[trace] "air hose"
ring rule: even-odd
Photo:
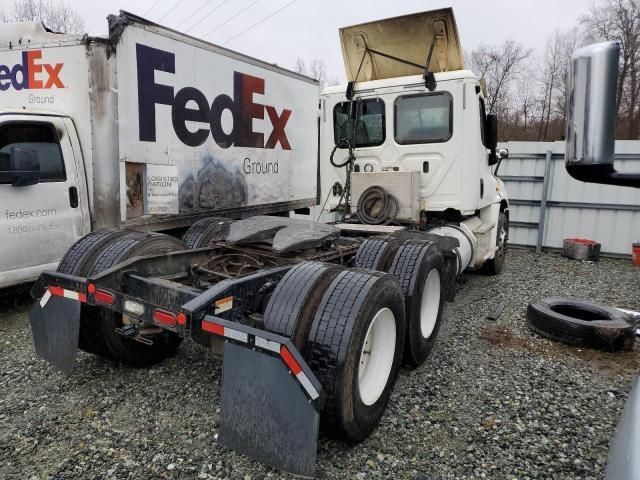
[[[366,189],[360,196],[357,207],[357,214],[360,220],[366,224],[376,225],[389,224],[396,218],[399,212],[399,204],[397,198],[386,191],[383,187],[377,186],[373,186]]]

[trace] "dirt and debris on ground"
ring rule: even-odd
[[[382,423],[369,439],[356,446],[322,437],[319,442],[317,477],[332,479],[550,479],[603,478],[609,442],[635,375],[640,371],[640,341],[632,352],[608,353],[555,344],[528,331],[524,320],[528,302],[544,296],[573,296],[640,311],[640,270],[628,260],[603,259],[595,263],[569,260],[557,255],[510,249],[504,274],[496,278],[469,274],[455,302],[446,306],[445,322],[434,352],[422,368],[402,371]],[[27,316],[29,305],[18,293],[18,301],[3,299],[0,308],[0,479],[86,479],[99,478],[254,479],[283,477],[281,473],[218,446],[215,440],[219,418],[219,365],[200,347],[185,341],[177,356],[152,368],[136,370],[118,366],[80,352],[73,375],[67,379],[34,355]],[[485,317],[504,301],[505,310],[495,322]]]

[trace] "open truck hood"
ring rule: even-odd
[[[347,79],[354,82],[364,54],[365,56],[357,81],[364,81],[406,76],[423,73],[431,45],[436,40],[429,67],[431,72],[443,72],[463,69],[463,58],[455,18],[451,8],[430,11],[397,17],[341,28],[340,36]],[[371,52],[373,50],[416,64],[412,65]]]

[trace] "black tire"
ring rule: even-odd
[[[210,246],[216,241],[222,240],[226,239],[229,232],[229,226],[232,222],[230,219],[222,217],[205,218],[194,223],[183,235],[182,240],[189,249],[203,248]]]
[[[326,395],[324,408],[321,415],[321,421],[325,431],[351,441],[363,441],[377,426],[386,408],[398,371],[402,356],[405,324],[403,298],[397,280],[389,274],[355,269],[348,269],[341,272],[333,281],[326,291],[314,317],[304,357],[322,385]],[[384,309],[392,311],[396,335],[392,359],[388,377],[377,399],[368,405],[363,403],[360,393],[358,381],[361,356],[364,348],[364,342],[375,315]]]
[[[360,246],[356,253],[354,267],[361,268],[372,270],[387,271],[391,264],[397,251],[400,246],[400,242],[395,238],[391,236],[386,236],[382,237],[376,237],[365,240]]]
[[[416,367],[421,365],[426,360],[434,345],[441,325],[443,312],[444,290],[442,283],[444,279],[444,259],[441,247],[437,243],[421,240],[407,240],[397,252],[392,265],[389,271],[399,280],[404,296],[407,323],[406,334],[406,342],[404,350],[404,363]],[[431,332],[423,334],[423,327],[422,316],[435,313],[430,311],[423,312],[423,295],[431,295],[426,284],[427,280],[434,282],[429,276],[433,270],[438,274],[432,274],[433,278],[437,278],[437,288],[434,284],[430,288],[438,289],[433,295],[438,298],[437,311],[435,315],[435,323],[425,321],[425,328]],[[427,306],[425,308],[436,308]]]
[[[496,241],[496,245],[498,248],[493,259],[487,260],[483,266],[483,272],[488,275],[499,275],[503,270],[506,254],[508,235],[508,230],[509,228],[507,216],[504,212],[500,212],[498,222],[498,231]]]
[[[99,313],[95,320],[99,330],[101,346],[110,352],[110,358],[127,365],[134,367],[141,367],[153,365],[173,355],[183,339],[173,332],[164,331],[152,337],[153,345],[148,345],[123,337],[117,333],[116,329],[123,326],[123,315],[108,309],[98,309]],[[89,275],[95,275],[129,258],[137,256],[149,255],[181,250],[186,250],[184,243],[178,239],[165,235],[156,233],[128,232],[100,252],[90,270]]]
[[[632,348],[635,340],[636,321],[625,314],[614,308],[582,300],[559,297],[548,297],[528,305],[527,312],[527,325],[531,330],[548,339],[575,346],[580,346],[610,351],[615,351]]]
[[[315,312],[327,288],[336,276],[345,269],[336,265],[318,262],[304,262],[295,266],[282,278],[271,295],[263,316],[263,325],[266,330],[290,338],[298,350],[302,353],[305,347]]]
[[[99,252],[115,239],[125,234],[126,230],[118,230],[105,228],[90,233],[84,236],[71,246],[62,258],[57,268],[57,272],[78,276],[86,276],[92,264]],[[95,308],[82,303],[78,347],[83,351],[112,359],[111,353],[98,338],[99,334],[95,320]]]

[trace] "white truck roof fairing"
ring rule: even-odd
[[[340,29],[340,37],[347,78],[350,81],[364,81],[398,77],[423,73],[432,45],[434,46],[429,66],[429,71],[440,72],[459,70],[463,69],[463,57],[453,10],[449,8],[441,9],[365,23]],[[405,63],[384,56],[392,56],[410,63]]]

